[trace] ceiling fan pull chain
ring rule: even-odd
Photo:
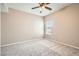
[[[42,11],[39,12],[42,13]]]

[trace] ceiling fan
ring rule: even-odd
[[[31,8],[34,9],[41,8],[42,10],[42,8],[50,10],[51,10],[53,9],[47,6],[47,5],[51,3],[37,3],[40,5],[36,7]],[[42,13],[42,11],[39,12]]]

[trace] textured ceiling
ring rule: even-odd
[[[50,11],[46,9],[42,9],[42,13],[40,13],[40,8],[34,9],[33,10],[30,8],[35,7],[39,5],[36,3],[7,3],[9,4],[4,4],[4,6],[15,9],[20,10],[25,12],[30,13],[41,16],[45,16],[54,12],[60,9],[69,5],[71,4],[67,3],[50,3],[48,6],[53,9]]]

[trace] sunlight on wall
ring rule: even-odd
[[[43,20],[37,20],[39,21],[35,21],[34,24],[34,26],[37,28],[35,29],[39,34],[43,35]]]

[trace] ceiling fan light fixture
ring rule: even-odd
[[[45,9],[45,6],[42,6],[42,9]]]

